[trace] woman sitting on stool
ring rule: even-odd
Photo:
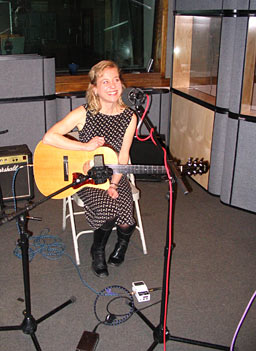
[[[86,95],[87,103],[70,112],[60,121],[50,128],[43,138],[43,142],[56,147],[73,150],[81,150],[92,151],[104,145],[109,146],[118,152],[118,164],[127,164],[129,159],[129,153],[137,123],[137,118],[133,111],[124,104],[121,97],[123,87],[118,66],[113,61],[102,61],[92,67],[89,73],[90,81]],[[133,200],[130,186],[127,177],[121,174],[113,174],[107,191],[92,187],[85,187],[77,192],[84,204],[85,216],[90,226],[94,228],[94,237],[91,251],[93,272],[99,277],[109,276],[105,256],[105,247],[113,227],[117,226],[117,242],[114,249],[109,258],[108,263],[114,266],[119,266],[124,260],[130,238],[136,226],[133,214]],[[76,127],[79,132],[79,141],[69,139],[64,136]]]

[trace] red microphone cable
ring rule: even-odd
[[[169,224],[168,222],[169,230],[169,236],[168,255],[167,259],[166,276],[166,284],[165,303],[164,318],[163,335],[164,351],[166,351],[166,323],[167,319],[168,299],[168,295],[169,277],[170,265],[170,261],[172,246],[172,180],[169,169],[167,159],[167,154],[166,150],[163,146],[162,148],[164,155],[164,163],[166,171],[168,177],[169,191],[170,194],[169,199]],[[136,130],[136,136],[138,140],[143,142],[149,139],[156,145],[157,145],[156,141],[154,139],[153,133],[155,128],[151,128],[148,136],[144,138],[140,138],[138,134],[138,127]],[[146,95],[146,107],[141,118],[141,123],[142,123],[144,119],[148,109],[149,103],[149,97],[150,96]]]

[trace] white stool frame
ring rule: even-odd
[[[72,201],[74,201],[79,207],[83,207],[83,203],[77,194],[72,195],[63,199],[63,219],[62,226],[63,232],[66,228],[66,225],[68,217],[70,219],[73,241],[74,248],[75,254],[76,264],[80,266],[80,260],[78,242],[79,237],[84,234],[93,233],[93,230],[90,229],[81,231],[77,233],[76,229],[75,218],[76,215],[84,215],[84,211],[74,211]],[[139,232],[142,245],[143,253],[147,255],[147,249],[144,235],[144,231],[142,221],[139,204],[140,192],[138,188],[136,188],[134,175],[130,173],[128,177],[129,179],[132,191],[133,199],[135,206],[136,215],[137,219],[137,223],[136,228]],[[68,208],[68,213],[67,211]],[[112,228],[115,229],[117,228]]]

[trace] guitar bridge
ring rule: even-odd
[[[69,176],[67,175],[69,175],[68,162],[68,156],[63,156],[63,165],[64,177],[64,181],[68,181],[69,180]]]
[[[86,184],[86,185],[89,184],[95,184],[95,182],[91,179],[86,179],[83,181],[81,181],[77,183],[77,184],[72,187],[75,189],[77,189],[82,186]],[[74,173],[72,174],[73,176],[73,182],[77,180],[78,179],[83,179],[84,177],[84,175],[80,173]]]

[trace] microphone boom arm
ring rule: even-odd
[[[153,129],[154,130],[153,135],[154,136],[155,136],[154,140],[157,144],[158,148],[162,150],[163,146],[167,151],[168,149],[168,156],[170,156],[170,152],[165,143],[158,132],[156,132],[156,129],[148,116],[148,113],[146,113],[143,122],[149,132]],[[185,196],[187,194],[190,192],[184,182],[181,175],[176,166],[173,160],[168,157],[167,162],[168,166],[173,176],[177,182],[181,187]],[[143,107],[144,106],[135,105],[135,111],[139,118],[140,117],[141,117],[145,111]]]

